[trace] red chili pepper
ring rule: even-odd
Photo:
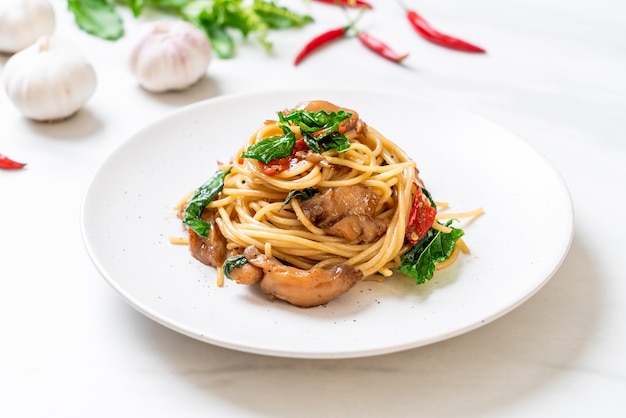
[[[362,44],[380,56],[387,59],[392,61],[398,63],[405,59],[408,55],[408,53],[400,54],[396,52],[387,45],[378,39],[367,33],[363,32],[359,32],[358,37]]]
[[[486,51],[482,48],[457,38],[440,32],[435,29],[415,11],[411,10],[407,10],[407,18],[414,29],[424,38],[429,41],[439,45],[445,47],[461,51],[477,53],[485,53]]]
[[[9,170],[16,169],[20,169],[27,165],[25,164],[27,163],[21,163],[13,160],[2,154],[0,154],[0,169],[5,169]]]
[[[303,49],[299,52],[294,61],[294,65],[298,65],[301,61],[313,52],[324,45],[329,43],[344,36],[348,30],[352,26],[346,26],[329,30],[315,37],[305,45]]]
[[[258,163],[261,170],[265,175],[272,176],[276,175],[283,171],[288,169],[293,166],[301,160],[297,155],[298,152],[309,149],[303,138],[296,141],[296,142],[291,156],[275,159],[270,161],[266,164],[260,161]]]
[[[323,3],[337,5],[345,7],[349,7],[364,8],[371,9],[374,7],[369,2],[361,0],[315,0],[315,1]]]
[[[405,235],[408,241],[413,245],[420,241],[431,227],[436,215],[436,208],[432,207],[430,201],[422,192],[422,188],[416,185],[416,191],[413,203],[407,222],[407,228],[405,232]]]

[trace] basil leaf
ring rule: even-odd
[[[252,6],[253,9],[270,28],[277,29],[281,29],[299,27],[303,26],[314,21],[312,17],[308,15],[299,15],[284,7],[282,7],[271,1],[255,0]]]
[[[464,230],[453,227],[451,233],[444,233],[431,228],[423,239],[419,242],[410,250],[402,256],[399,271],[415,279],[416,284],[422,284],[433,277],[435,269],[435,264],[443,261],[449,258],[453,250],[458,239],[464,235]],[[446,226],[450,225],[452,221],[449,221]]]
[[[92,35],[108,40],[116,40],[122,37],[124,33],[123,21],[113,5],[106,0],[68,0],[68,10],[73,13],[77,24],[82,30]]]
[[[325,141],[322,145],[326,150],[331,149],[336,149],[340,153],[347,151],[350,147],[350,142],[347,137],[342,134],[335,134],[337,135],[330,136],[328,141]]]
[[[306,200],[314,196],[319,191],[311,187],[300,190],[291,190],[288,194],[283,203],[282,206],[286,205],[294,198],[301,201]]]
[[[206,238],[212,226],[201,219],[201,214],[204,209],[223,189],[225,177],[230,173],[233,167],[230,167],[224,171],[219,170],[206,182],[196,190],[187,204],[183,214],[183,223],[200,236]]]
[[[279,122],[287,124],[294,124],[298,126],[308,147],[315,152],[320,153],[326,150],[335,149],[339,152],[345,152],[350,146],[349,140],[340,131],[340,124],[345,120],[350,118],[352,114],[343,110],[336,112],[328,112],[321,110],[315,112],[303,110],[295,110],[286,115],[279,113]]]
[[[324,110],[320,110],[315,112],[299,109],[290,112],[289,114],[285,115],[281,112],[278,113],[279,119],[282,123],[287,123],[291,122],[300,125],[302,129],[312,133],[320,130],[338,125],[343,121],[350,118],[352,114],[343,110],[343,109],[336,112],[327,112]]]
[[[226,28],[209,21],[200,21],[200,27],[210,39],[212,48],[219,58],[226,59],[232,58],[235,54],[235,46],[234,41],[226,29]]]
[[[241,155],[242,158],[249,158],[258,160],[266,164],[275,159],[284,158],[291,155],[296,142],[295,134],[286,126],[281,126],[285,135],[283,136],[274,136],[266,138],[250,146]]]
[[[222,267],[225,277],[232,280],[231,274],[234,269],[239,268],[248,263],[246,258],[242,253],[241,255],[233,256],[229,258],[223,263]]]
[[[136,1],[147,1],[150,5],[155,7],[170,8],[181,8],[192,2],[195,2],[195,0],[133,0]]]
[[[129,5],[132,11],[134,16],[137,17],[140,15],[143,8],[145,6],[146,0],[128,0]]]

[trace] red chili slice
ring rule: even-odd
[[[417,186],[412,208],[409,214],[405,235],[408,241],[413,245],[420,241],[424,237],[434,221],[437,212],[436,208],[432,207],[430,201],[422,192],[421,187]]]

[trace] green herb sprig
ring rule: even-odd
[[[315,112],[303,110],[295,110],[286,115],[282,113],[278,114],[280,122],[286,124],[293,124],[298,126],[308,147],[318,153],[331,149],[335,149],[339,152],[345,152],[350,146],[350,142],[341,131],[341,122],[350,118],[352,114],[343,110],[335,112],[328,112],[321,110]]]
[[[124,36],[124,24],[117,7],[125,5],[131,9],[134,17],[139,18],[147,6],[161,13],[180,18],[194,24],[207,35],[217,56],[225,59],[235,56],[235,41],[232,33],[239,31],[245,39],[253,34],[257,36],[259,43],[268,51],[272,49],[272,43],[268,40],[269,30],[301,27],[314,21],[311,16],[298,14],[269,0],[130,0],[115,2],[108,0],[68,0],[68,11],[73,13],[77,25],[88,34],[108,40],[117,40]]]
[[[289,126],[298,126],[309,149],[317,153],[331,149],[335,149],[339,152],[345,152],[350,146],[350,141],[341,131],[341,123],[353,115],[342,110],[329,113],[323,110],[315,112],[300,110],[295,110],[285,115],[282,112],[278,112],[279,125],[283,131],[283,136],[278,135],[266,138],[250,146],[242,153],[240,157],[255,159],[265,164],[269,163],[270,161],[291,156],[296,142],[295,135]]]
[[[417,284],[422,284],[433,277],[435,269],[435,264],[443,261],[449,258],[453,251],[456,243],[465,233],[462,229],[451,227],[451,232],[445,233],[431,228],[423,239],[418,242],[412,249],[402,256],[399,271],[415,279]],[[446,222],[446,226],[450,226],[453,220]]]

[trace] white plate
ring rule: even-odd
[[[94,176],[87,191],[82,210],[82,233],[89,255],[104,278],[132,306],[159,323],[194,338],[223,347],[267,355],[304,358],[347,358],[389,353],[440,341],[480,327],[512,310],[538,291],[551,277],[564,259],[572,239],[573,211],[570,196],[559,174],[530,146],[502,128],[470,112],[415,98],[372,91],[301,90],[222,97],[188,106],[140,131],[112,154]],[[186,247],[169,244],[168,237],[181,235],[182,228],[171,208],[188,192],[200,185],[215,172],[217,160],[227,161],[257,125],[298,101],[325,99],[357,111],[363,120],[403,147],[417,163],[427,188],[437,200],[448,201],[456,211],[483,207],[486,213],[473,223],[461,223],[471,255],[462,257],[452,268],[437,272],[432,281],[420,286],[400,274],[382,283],[362,282],[346,294],[325,306],[304,309],[269,300],[256,289],[227,281],[223,288],[216,287],[215,270],[192,259]]]

